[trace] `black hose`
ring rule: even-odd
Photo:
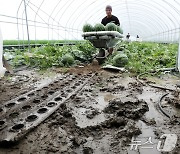
[[[156,73],[160,71],[170,71],[168,70],[172,71],[177,69],[175,68],[165,68],[161,69],[158,70],[154,71],[153,71],[142,73],[137,76],[137,81],[144,85],[149,85],[150,87],[157,88],[164,90],[175,91],[172,89],[156,85],[148,84],[147,83],[145,84],[142,80],[140,80],[140,77],[143,75],[151,73]],[[159,100],[158,103],[158,107],[159,109],[166,117],[171,118],[171,117],[167,112],[166,114],[166,110],[165,112],[161,105],[161,103],[164,97],[165,97],[170,93],[165,93],[167,94],[162,95]]]
[[[171,117],[168,113],[167,114],[163,108],[162,109],[161,103],[164,97],[165,97],[170,93],[165,93],[167,94],[162,95],[159,100],[158,103],[158,107],[160,110],[166,117],[171,118]]]

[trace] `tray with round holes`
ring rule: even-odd
[[[47,118],[58,109],[61,104],[64,103],[73,96],[77,94],[79,90],[81,90],[84,86],[94,75],[93,73],[90,73],[85,75],[79,74],[78,75],[70,74],[57,79],[45,86],[34,90],[20,96],[3,104],[0,108],[1,109],[0,116],[0,144],[4,145],[2,144],[9,142],[13,142],[17,141],[22,138],[25,134],[38,125]]]

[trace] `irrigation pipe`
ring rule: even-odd
[[[158,103],[158,107],[159,109],[166,117],[171,118],[171,116],[162,108],[161,103],[164,97],[165,97],[170,93],[165,93],[167,94],[162,95],[159,100]]]
[[[146,85],[146,84],[150,86],[150,87],[157,88],[164,90],[174,91],[174,89],[168,88],[162,86],[154,85],[146,83],[143,82],[140,78],[141,76],[147,74],[152,73],[156,73],[162,71],[160,72],[165,71],[173,71],[177,69],[175,68],[162,68],[164,69],[160,69],[153,71],[153,70],[149,72],[142,73],[137,76],[137,81],[144,85]],[[162,108],[161,103],[164,97],[165,97],[170,93],[165,93],[167,94],[162,95],[158,101],[158,107],[159,109],[166,117],[171,118],[171,116]]]

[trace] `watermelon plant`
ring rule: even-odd
[[[82,52],[77,56],[81,57],[80,56],[85,58],[86,61],[91,61],[94,55],[97,51],[95,47],[88,41],[87,41],[83,43],[78,43],[76,44],[76,48]]]
[[[142,73],[150,70],[154,70],[158,69],[163,68],[175,67],[176,63],[176,56],[178,49],[178,44],[166,44],[156,43],[144,42],[140,43],[136,42],[133,42],[129,44],[128,43],[124,43],[125,45],[125,47],[123,51],[126,55],[127,54],[129,61],[127,66],[126,66],[128,70],[134,73]]]
[[[121,42],[116,47],[117,52],[115,52],[110,56],[108,58],[105,64],[111,64],[119,67],[125,65],[126,69],[133,73],[142,73],[154,69],[164,68],[171,67],[175,67],[176,63],[176,59],[178,48],[178,44],[163,44],[159,43],[141,42],[142,43],[136,42],[127,43],[125,42]],[[13,55],[9,60],[15,67],[17,66],[26,65],[30,67],[34,67],[42,69],[46,69],[52,67],[64,67],[78,64],[78,62],[83,63],[87,63],[91,62],[93,58],[97,51],[89,41],[82,41],[84,42],[79,42],[74,45],[70,46],[66,45],[62,46],[52,45],[54,46],[47,45],[39,47],[32,48],[30,53],[26,48],[23,52],[17,49],[15,49],[12,51],[5,50],[6,55]],[[128,62],[126,65],[127,59],[128,56]],[[122,54],[124,53],[127,57]],[[121,53],[121,56],[118,55]]]
[[[12,51],[5,51],[7,52],[11,55],[13,55],[13,59],[10,59],[15,68],[17,66],[26,65],[30,67],[34,67],[42,69],[46,69],[52,67],[68,67],[74,65],[79,64],[79,62],[87,63],[91,62],[91,61],[93,57],[96,52],[96,50],[92,44],[88,41],[76,41],[78,42],[74,45],[68,46],[70,45],[59,46],[55,45],[51,46],[52,45],[47,45],[40,47],[36,47],[31,49],[31,52],[28,52],[25,48],[24,52],[17,49],[15,49]]]
[[[137,74],[146,72],[152,70],[154,70],[162,68],[166,68],[175,67],[176,63],[176,57],[178,49],[178,44],[163,44],[159,43],[141,42],[142,43],[136,42],[127,43],[125,42],[121,42],[116,47],[117,52],[115,52],[110,56],[108,58],[105,63],[106,66],[106,64],[110,64],[118,67],[122,67],[124,64],[126,69],[127,69],[132,73],[133,73]],[[125,62],[129,61],[128,62],[128,63]]]

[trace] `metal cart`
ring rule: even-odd
[[[109,56],[105,54],[105,50],[110,49],[108,48],[113,48],[123,37],[123,35],[116,31],[100,31],[98,32],[87,32],[83,33],[83,35],[81,36],[83,36],[85,40],[89,40],[94,46],[94,47],[99,48],[99,52],[96,56],[96,60],[97,59],[99,63],[102,63],[107,56]]]

